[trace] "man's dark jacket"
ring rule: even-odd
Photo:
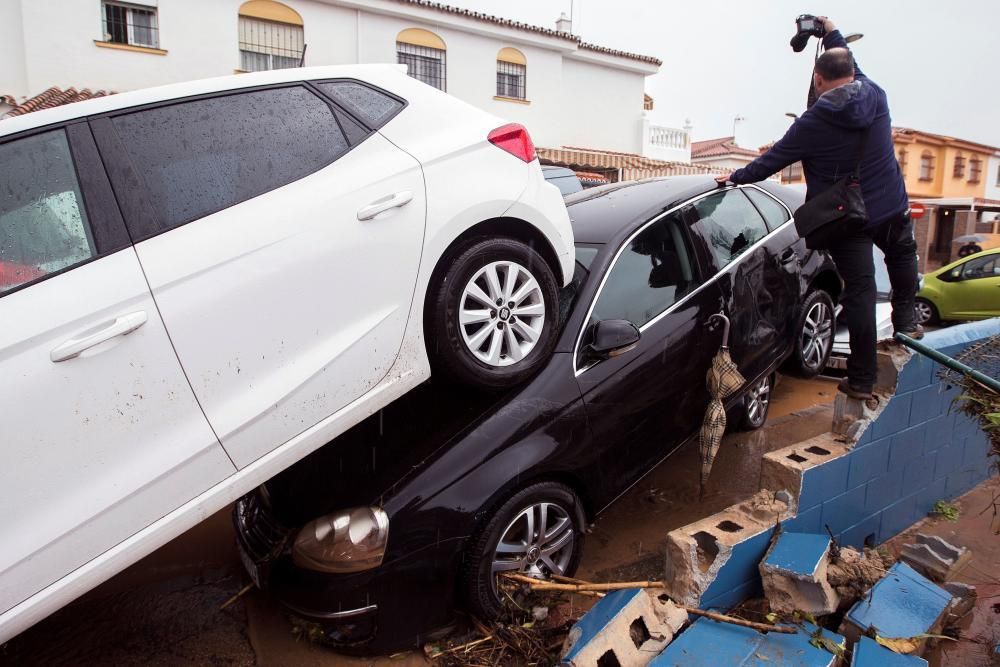
[[[827,92],[791,126],[784,136],[771,149],[744,168],[736,170],[730,179],[737,184],[757,182],[798,161],[802,161],[807,184],[807,199],[817,195],[854,170],[857,160],[863,129],[870,128],[861,168],[862,191],[872,230],[882,222],[907,210],[908,199],[893,147],[890,115],[885,91],[865,76],[855,64],[855,81]],[[824,37],[824,46],[828,49],[848,45],[839,31],[835,30]]]

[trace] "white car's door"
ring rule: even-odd
[[[0,496],[0,613],[8,610],[236,471],[198,406],[175,355],[126,232],[86,124],[80,123],[0,141]]]
[[[363,126],[306,85],[285,85],[226,93],[123,114],[94,125],[101,144],[116,145],[139,174],[149,206],[125,214],[135,247],[172,341],[201,406],[230,457],[241,468],[362,396],[385,376],[399,353],[419,265],[425,218],[424,185],[419,163],[373,130]]]

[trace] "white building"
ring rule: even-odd
[[[120,91],[250,70],[309,65],[394,62],[407,63],[411,74],[491,113],[526,125],[540,147],[575,147],[636,154],[656,160],[688,161],[689,137],[685,131],[650,124],[643,107],[645,78],[659,71],[659,59],[588,44],[572,33],[568,20],[561,19],[555,28],[542,28],[424,0],[248,0],[0,0],[0,114],[53,87],[58,89],[28,104],[34,109],[64,102],[69,87],[86,95],[101,91]]]
[[[690,159],[693,164],[701,164],[719,169],[723,171],[732,171],[746,166],[762,153],[758,150],[750,149],[739,146],[733,136],[701,141],[693,142],[691,146],[691,154]]]
[[[996,200],[1000,201],[1000,152],[995,152],[989,159],[984,177],[985,179],[985,191],[984,195],[986,199]]]

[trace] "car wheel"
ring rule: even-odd
[[[835,313],[833,301],[830,295],[822,290],[814,290],[808,294],[802,306],[796,328],[796,338],[792,354],[782,369],[790,374],[805,378],[814,377],[824,370],[830,356],[835,326]]]
[[[532,577],[544,578],[554,574],[572,577],[582,554],[585,519],[580,501],[571,489],[556,482],[540,482],[519,491],[494,511],[487,522],[470,544],[463,570],[463,582],[469,611],[485,619],[494,619],[501,613],[501,599],[498,590],[499,577],[504,572],[519,572]]]
[[[774,381],[774,375],[770,374],[762,378],[747,389],[743,396],[743,405],[742,416],[739,426],[742,431],[751,431],[759,429],[765,424],[769,408]]]
[[[940,318],[939,313],[936,307],[933,303],[926,299],[917,297],[914,306],[917,323],[922,325],[927,324],[933,325],[940,323]]]
[[[526,244],[512,239],[480,239],[467,246],[451,259],[430,294],[429,326],[432,338],[429,347],[436,368],[462,383],[486,389],[502,389],[524,381],[540,368],[549,356],[556,342],[558,314],[558,287],[552,270],[540,255]]]

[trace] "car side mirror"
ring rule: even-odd
[[[953,281],[960,281],[962,278],[962,267],[957,267],[950,272],[950,276]]]
[[[635,324],[627,320],[612,319],[599,321],[592,326],[591,342],[586,349],[589,356],[601,359],[605,359],[621,355],[635,348],[640,339],[640,331]]]

